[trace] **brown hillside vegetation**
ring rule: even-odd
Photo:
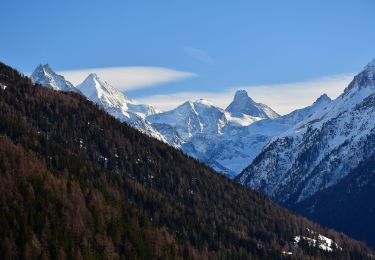
[[[105,259],[229,259],[244,259],[315,258],[344,259],[369,258],[370,250],[360,243],[332,230],[325,229],[274,204],[263,195],[239,185],[193,159],[162,143],[146,136],[113,118],[78,94],[57,92],[31,84],[30,80],[4,64],[0,64],[0,82],[8,87],[0,91],[0,258]],[[343,249],[326,252],[305,243],[295,246],[292,242],[296,235],[309,235],[307,228],[333,239]],[[282,251],[294,252],[292,256],[283,255]]]

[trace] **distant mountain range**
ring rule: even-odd
[[[320,98],[311,106],[291,113],[281,117],[276,112],[266,105],[253,101],[243,89],[236,92],[233,100],[226,109],[222,109],[203,99],[194,102],[187,101],[176,108],[165,112],[157,111],[153,106],[138,104],[93,73],[89,75],[82,83],[75,87],[62,76],[56,74],[46,63],[37,67],[30,78],[35,82],[55,90],[79,92],[89,100],[97,104],[113,116],[121,121],[126,122],[140,131],[150,136],[167,143],[176,148],[180,149],[185,153],[196,158],[229,177],[233,178],[243,170],[260,152],[263,147],[272,137],[285,131],[311,114],[314,110],[330,102],[329,98],[325,95]]]

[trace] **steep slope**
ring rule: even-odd
[[[255,101],[250,98],[245,90],[238,90],[235,94],[234,100],[233,100],[225,110],[236,116],[238,116],[242,114],[249,115],[255,117],[265,118],[272,119],[276,118],[280,115],[276,113],[276,112],[266,105],[260,103],[256,103]]]
[[[77,87],[88,99],[104,108],[106,110],[118,110],[120,114],[130,119],[131,115],[129,114],[135,114],[138,116],[143,118],[149,115],[155,114],[156,112],[155,108],[147,105],[137,104],[132,100],[127,97],[108,83],[100,79],[96,73],[92,73],[79,85]]]
[[[80,178],[66,178],[70,171],[52,173],[43,160],[36,154],[20,145],[16,145],[3,135],[0,139],[0,194],[1,198],[0,205],[0,230],[0,259],[116,259],[122,256],[127,258],[138,257],[142,259],[154,259],[158,253],[164,260],[173,257],[173,244],[176,243],[164,230],[151,227],[146,228],[139,225],[134,217],[145,218],[144,214],[125,200],[121,201],[112,195],[107,195],[107,187],[98,189],[88,182],[79,180],[86,178],[82,176],[76,176]],[[156,246],[150,237],[159,238]],[[159,246],[164,249],[154,254],[155,249]],[[130,212],[126,214],[120,213],[125,210]],[[89,166],[84,161],[81,166]],[[108,231],[102,229],[108,227]]]
[[[48,64],[43,64],[45,65],[40,64],[34,71],[30,77],[32,81],[46,87],[51,88],[55,90],[70,92],[79,92],[73,85],[73,84],[68,81],[62,76],[55,73]]]
[[[269,144],[247,169],[242,172],[238,179],[242,183],[268,194],[277,201],[289,206],[304,200],[319,191],[334,185],[346,176],[349,172],[374,154],[375,112],[371,103],[372,96],[375,92],[375,61],[367,65],[363,71],[357,75],[341,95],[326,107],[317,111],[306,120],[301,122],[287,132],[282,134]]]
[[[5,65],[0,64],[0,75],[8,75],[0,80],[8,88],[0,90],[0,154],[0,195],[1,199],[0,238],[2,257],[67,258],[125,258],[152,259],[201,258],[205,259],[244,258],[283,258],[284,253],[290,258],[301,259],[309,256],[334,259],[369,258],[371,252],[360,244],[341,234],[320,227],[281,208],[259,193],[247,189],[215,173],[209,168],[154,139],[150,138],[119,122],[79,95],[73,93],[57,92],[33,85],[30,80]],[[327,249],[329,238],[334,240]],[[324,241],[313,240],[322,236]]]
[[[362,162],[345,177],[335,185],[319,192],[298,204],[293,206],[294,210],[324,225],[334,228],[362,241],[364,241],[375,249],[375,225],[374,221],[375,207],[375,203],[374,199],[375,193],[375,157],[373,154],[371,157]]]
[[[163,141],[165,141],[164,137],[155,130],[145,119],[146,116],[151,115],[157,112],[152,106],[137,104],[105,81],[101,80],[95,73],[91,73],[80,85],[76,86],[81,92],[85,96],[91,101],[97,104],[110,114],[121,121],[126,122],[135,128],[148,135]]]

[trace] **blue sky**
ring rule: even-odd
[[[262,86],[266,89],[282,87],[294,86],[301,90],[312,82],[326,84],[336,79],[335,84],[345,84],[352,75],[359,70],[375,56],[375,0],[290,1],[162,1],[69,1],[33,1],[1,0],[0,5],[2,25],[0,29],[1,40],[0,45],[1,61],[13,66],[23,72],[30,72],[40,63],[48,63],[57,71],[78,71],[97,68],[149,67],[169,69],[175,77],[134,87],[120,86],[130,97],[149,102],[158,97],[159,104],[166,104],[174,96],[177,103],[184,99],[205,95],[222,105],[234,89],[249,87],[251,95],[263,102],[277,102],[269,106],[278,107],[277,100],[288,97],[274,95],[273,100],[265,98],[271,94],[259,94]],[[285,111],[305,104],[290,100],[290,108],[278,108]],[[175,72],[187,73],[176,77]],[[223,93],[221,97],[209,94]],[[253,96],[251,86],[256,87]],[[110,84],[112,78],[105,78]],[[312,97],[303,102],[309,102]]]

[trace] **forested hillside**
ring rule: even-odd
[[[294,206],[293,209],[307,217],[325,225],[332,227],[345,233],[357,239],[366,241],[373,249],[375,246],[375,225],[374,221],[375,207],[374,194],[375,196],[375,178],[374,174],[375,170],[375,155],[366,160],[357,167],[346,177],[334,186],[320,192],[308,199]]]
[[[0,64],[0,252],[0,258],[105,259],[173,259],[178,258],[193,259],[304,258],[362,259],[369,258],[371,253],[365,246],[335,231],[322,228],[274,204],[265,196],[241,186],[165,144],[144,135],[110,116],[78,94],[58,92],[32,84],[30,80],[4,64]],[[312,246],[306,239],[294,244],[295,236],[311,237],[311,230],[335,240],[332,251]]]

